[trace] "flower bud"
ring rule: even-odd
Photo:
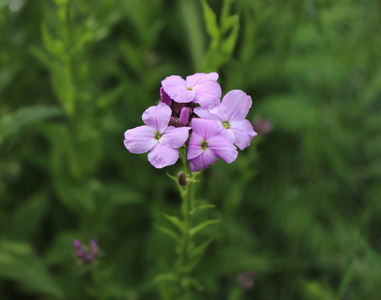
[[[186,184],[186,180],[185,175],[183,171],[181,171],[180,173],[179,171],[177,178],[178,176],[178,181],[181,186],[185,186]]]
[[[188,123],[189,117],[189,109],[187,107],[183,107],[180,113],[180,117],[179,118],[182,124],[185,125]]]

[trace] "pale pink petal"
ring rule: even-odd
[[[196,103],[200,104],[200,106],[205,107],[216,105],[220,103],[221,93],[221,88],[219,84],[215,81],[207,81],[203,83],[198,85],[194,88],[195,92],[195,96],[193,100]]]
[[[220,127],[222,127],[223,129],[221,133],[221,135],[222,135],[227,138],[230,142],[234,143],[234,133],[232,129],[231,128],[229,129],[224,128],[222,124],[223,123],[219,122]]]
[[[179,155],[179,154],[178,150],[170,147],[168,147],[160,143],[157,143],[155,147],[151,149],[151,150],[148,155],[148,159],[151,164],[156,168],[160,169],[167,166],[175,164],[178,159]]]
[[[180,115],[179,120],[183,123],[181,124],[186,125],[188,123],[189,117],[189,109],[187,107],[183,107],[180,113]]]
[[[198,134],[205,140],[206,140],[210,137],[220,134],[222,130],[222,128],[218,126],[216,122],[212,120],[201,119],[195,118],[197,119],[192,119],[191,128],[192,126],[193,132],[199,133]]]
[[[154,137],[155,133],[155,129],[151,127],[143,125],[126,131],[124,135],[125,137],[124,144],[128,151],[135,154],[139,154],[144,153],[148,151],[155,146],[158,142]]]
[[[176,128],[172,126],[169,126],[163,134],[159,141],[162,144],[166,146],[174,148],[178,148],[182,147],[187,140],[189,136],[189,130],[192,128],[188,127],[182,127]]]
[[[160,88],[160,93],[161,101],[165,104],[166,104],[170,106],[171,104],[171,100],[168,94],[164,91],[163,87]]]
[[[212,120],[220,120],[220,118],[218,112],[218,107],[219,105],[216,106],[212,108],[214,108],[214,109],[198,107],[194,108],[194,111],[200,118]]]
[[[172,113],[171,108],[167,105],[163,103],[160,103],[156,106],[149,107],[146,111],[145,110],[142,116],[143,122],[147,125],[154,128],[157,131],[161,133],[164,132],[167,127]]]
[[[236,160],[237,156],[238,156],[238,152],[236,148],[233,144],[232,142],[231,142],[223,136],[221,135],[216,135],[218,136],[211,137],[208,142],[208,148],[218,157],[219,157],[227,163],[231,163]]]
[[[217,161],[217,159],[213,153],[210,149],[206,149],[206,150],[202,152],[202,154],[192,159],[191,158],[189,162],[190,164],[190,170],[193,172],[197,172],[205,168],[209,167],[209,166]]]
[[[201,147],[201,145],[204,141],[204,139],[201,135],[194,131],[192,132],[188,147],[187,160],[192,159],[202,154],[203,150]]]
[[[245,119],[252,105],[252,101],[251,97],[247,95],[247,94],[240,90],[232,90],[226,94],[222,100],[221,104],[222,108],[220,109],[222,115],[225,113],[229,121],[234,120],[240,120]]]
[[[214,72],[210,73],[197,73],[186,77],[186,83],[187,87],[194,87],[203,83],[207,81],[217,81],[218,77],[218,74]]]
[[[257,134],[254,130],[252,125],[249,121],[245,119],[246,120],[236,121],[231,121],[230,124],[231,130],[233,131],[234,135],[234,144],[238,146],[241,150],[243,150],[249,146],[253,137],[257,135]]]
[[[176,102],[181,103],[188,103],[192,101],[194,99],[195,95],[195,91],[192,89],[188,90],[186,84],[185,80],[181,77],[176,75],[172,75],[164,79],[161,83],[164,90],[170,97],[172,99]]]

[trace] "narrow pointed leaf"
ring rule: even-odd
[[[220,33],[219,28],[217,23],[217,19],[215,14],[208,4],[206,0],[201,0],[203,9],[204,17],[206,25],[206,28],[208,33],[212,39],[211,48],[216,48],[218,44],[219,40]]]
[[[189,213],[192,214],[193,214],[198,211],[201,210],[209,208],[214,208],[215,206],[216,205],[208,204],[203,204],[201,205],[196,207]]]
[[[207,226],[213,224],[219,223],[221,221],[217,220],[208,220],[190,229],[189,232],[190,235],[193,236],[197,233],[203,229]]]
[[[162,226],[155,224],[154,226],[159,230],[164,233],[171,237],[172,238],[177,241],[181,240],[180,239],[179,235],[172,230],[163,226]]]
[[[185,229],[184,224],[179,218],[175,216],[171,216],[166,214],[164,214],[165,218],[167,219],[174,225],[182,232],[184,232]]]

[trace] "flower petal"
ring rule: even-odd
[[[204,139],[201,135],[194,131],[193,131],[189,142],[188,147],[187,159],[189,160],[194,158],[202,154],[203,152],[203,148],[202,150],[201,145],[204,140]]]
[[[125,137],[124,144],[128,151],[135,154],[139,154],[144,153],[148,151],[155,146],[158,142],[154,137],[155,129],[151,127],[143,125],[126,131],[124,135]]]
[[[142,116],[143,122],[147,125],[154,128],[157,132],[163,133],[167,127],[172,113],[171,108],[167,105],[163,103],[159,103],[157,106],[153,106],[149,107],[146,111],[145,110]]]
[[[218,106],[214,106],[211,110],[210,108],[206,108],[198,107],[194,108],[194,111],[200,118],[212,120],[220,120],[219,114],[218,113],[219,109],[219,105],[216,105]]]
[[[187,140],[189,136],[189,130],[192,128],[188,127],[182,127],[176,128],[172,126],[169,126],[162,135],[162,136],[159,141],[162,144],[166,146],[174,148],[178,148],[182,147]]]
[[[202,154],[190,160],[190,169],[192,172],[196,172],[208,167],[217,161],[217,159],[213,153],[210,149],[206,149],[206,150],[202,152]]]
[[[192,126],[193,132],[194,132],[198,133],[204,140],[208,140],[211,137],[220,134],[222,130],[222,128],[218,126],[216,122],[212,120],[198,119],[192,119],[191,128]]]
[[[234,133],[232,129],[231,128],[229,129],[224,128],[222,124],[223,123],[219,122],[220,127],[222,127],[223,129],[221,133],[221,135],[222,135],[227,138],[230,142],[234,143]]]
[[[186,77],[186,83],[187,87],[195,87],[207,81],[217,81],[218,77],[218,74],[215,72],[211,72],[213,73],[196,73],[192,75]]]
[[[218,157],[219,157],[227,163],[231,163],[236,160],[237,156],[238,156],[238,152],[235,146],[228,139],[221,135],[217,135],[209,139],[208,144],[209,149]]]
[[[187,90],[187,88],[185,80],[181,77],[176,75],[172,75],[172,76],[167,77],[161,82],[164,90],[170,97],[172,99],[176,102],[181,103],[187,103],[191,102],[194,98],[195,94],[195,90]]]
[[[175,164],[179,157],[179,153],[178,150],[170,147],[168,147],[160,143],[157,143],[155,147],[152,148],[148,155],[148,159],[151,164],[156,168],[160,169],[167,166]]]
[[[243,150],[249,146],[253,137],[257,135],[257,134],[254,130],[252,125],[249,121],[245,119],[246,120],[236,121],[231,121],[230,124],[231,130],[233,131],[234,135],[234,144],[238,146],[241,150]]]
[[[171,105],[171,100],[168,94],[164,91],[163,87],[160,88],[160,93],[161,101],[169,106]]]
[[[198,85],[194,88],[195,92],[195,96],[193,100],[196,103],[201,104],[199,105],[205,107],[209,106],[216,105],[220,103],[221,93],[221,88],[219,84],[215,81],[207,81],[203,83]]]
[[[234,120],[240,120],[245,119],[252,105],[252,101],[251,97],[247,95],[247,94],[240,90],[232,90],[225,95],[222,100],[221,105],[221,115],[226,115],[229,121]]]

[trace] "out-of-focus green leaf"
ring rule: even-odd
[[[26,127],[30,126],[36,123],[44,121],[50,118],[58,117],[63,115],[62,110],[56,107],[50,106],[39,106],[37,105],[35,106],[24,107],[11,114],[6,114],[0,117],[0,144],[10,137],[16,134]]]
[[[17,281],[20,284],[28,291],[41,293],[50,296],[61,298],[63,297],[63,293],[49,273],[43,263],[34,253],[28,244],[21,242],[6,240],[0,240],[0,277],[1,277]]]
[[[230,24],[227,26],[231,27],[231,31],[229,35],[225,38],[221,45],[222,51],[229,55],[232,53],[235,47],[237,41],[239,30],[239,16],[237,15],[233,15],[228,18],[227,21]]]
[[[184,232],[185,228],[184,224],[179,218],[175,216],[171,216],[166,214],[164,214],[164,217],[168,220],[182,232]]]
[[[11,0],[0,0],[0,8],[3,8],[9,5],[9,2],[11,2]]]
[[[162,232],[166,234],[172,238],[176,241],[179,241],[180,239],[179,235],[172,230],[166,227],[155,224],[155,228],[156,228]]]
[[[213,11],[208,4],[206,0],[201,0],[202,5],[203,9],[204,17],[205,22],[207,31],[212,39],[211,46],[213,49],[217,47],[220,39],[220,30],[217,23],[217,19],[216,15]]]
[[[14,213],[7,228],[6,236],[12,239],[21,239],[30,240],[37,232],[42,223],[44,215],[45,215],[48,207],[48,202],[47,193],[42,192],[33,196]]]
[[[221,221],[219,220],[210,220],[203,222],[190,229],[189,232],[190,235],[193,236],[200,231],[206,227],[206,226],[218,223]]]

